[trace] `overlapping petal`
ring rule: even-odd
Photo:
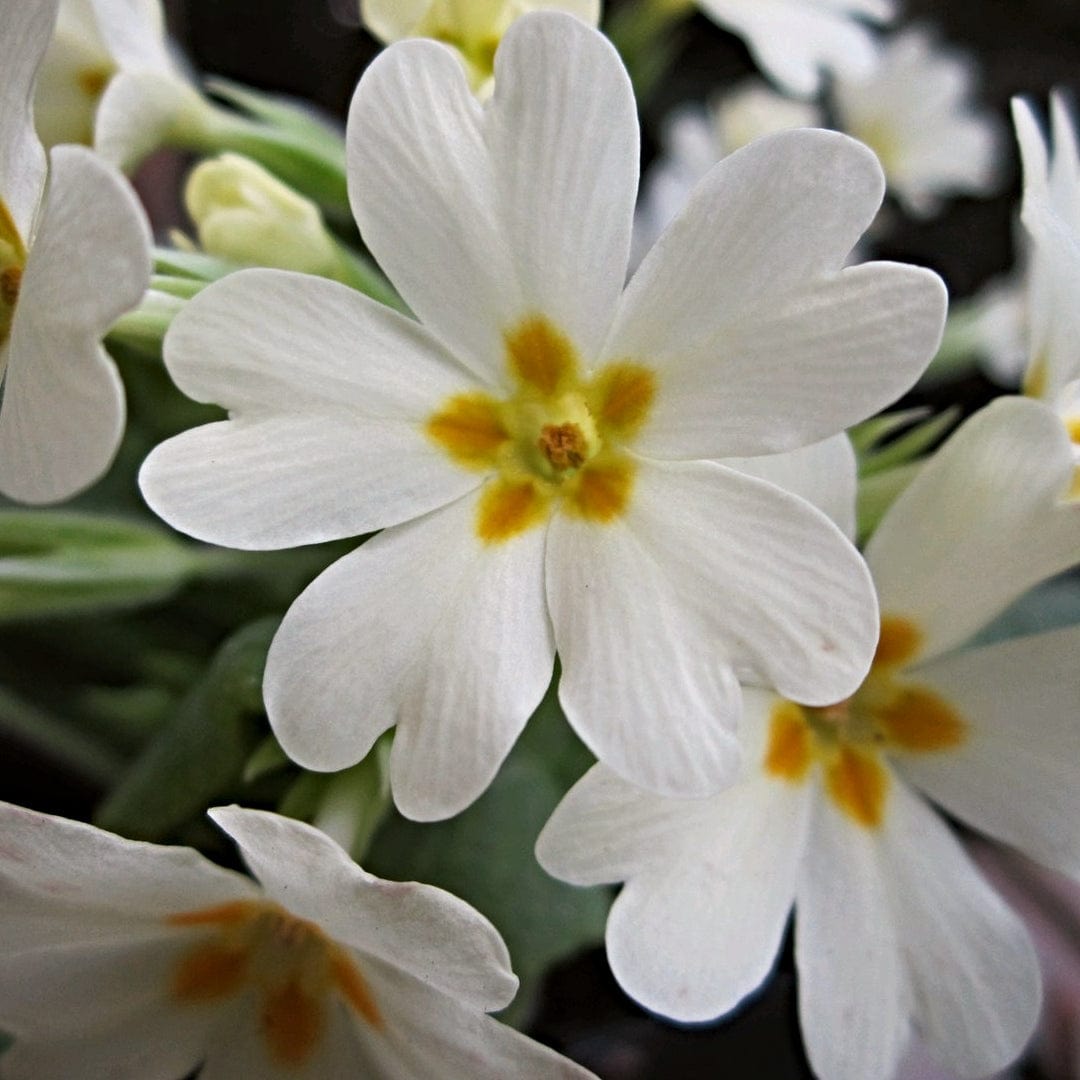
[[[174,66],[167,49],[161,0],[90,0],[99,33],[103,43],[119,68],[126,71],[143,70],[171,72]]]
[[[1054,412],[1038,402],[1019,398],[998,399],[967,421],[923,467],[916,479],[894,504],[865,549],[883,613],[910,619],[922,635],[922,658],[927,659],[963,642],[1030,586],[1080,561],[1080,506],[1061,502],[1072,480],[1073,464],[1067,434]]]
[[[1080,728],[1075,711],[1080,698],[1080,628],[1071,627],[946,656],[916,669],[910,676],[935,691],[959,713],[966,723],[965,741],[945,754],[910,754],[898,762],[906,776],[954,815],[1053,868],[1080,878],[1080,835],[1062,823],[1080,821]]]
[[[395,801],[404,814],[421,819],[450,816],[466,806],[487,786],[550,681],[554,650],[543,599],[543,529],[535,529],[507,544],[485,546],[474,534],[477,496],[470,496],[431,515],[383,533],[324,572],[291,607],[270,649],[264,688],[271,724],[288,754],[309,768],[338,769],[360,760],[385,728],[398,724],[390,769]]]
[[[233,807],[212,809],[210,816],[237,844],[248,866],[270,896],[303,917],[318,923],[337,940],[367,955],[376,957],[472,1007],[487,1011],[504,1007],[514,996],[518,981],[510,971],[508,951],[495,929],[479,912],[446,891],[416,882],[387,882],[363,871],[341,848],[316,828],[275,814]]]
[[[713,794],[736,776],[738,755],[732,732],[739,716],[739,696],[731,665],[747,666],[792,699],[819,704],[840,700],[853,691],[868,669],[877,627],[872,585],[859,556],[831,522],[807,503],[771,485],[711,463],[639,463],[632,505],[625,516],[601,530],[565,515],[553,520],[549,529],[547,595],[563,667],[559,695],[569,720],[592,751],[620,775],[660,794],[686,797]]]
[[[65,498],[88,486],[106,470],[119,445],[124,423],[124,395],[117,372],[99,342],[116,318],[140,302],[150,274],[149,227],[135,195],[109,167],[81,147],[60,147],[53,150],[48,200],[27,262],[8,347],[8,362],[0,420],[0,490],[22,502],[45,503]]]
[[[434,403],[476,385],[419,325],[337,283],[282,271],[252,270],[231,275],[191,301],[173,323],[166,345],[166,362],[177,385],[194,399],[221,403],[230,409],[231,420],[194,429],[159,446],[148,458],[139,476],[143,494],[152,507],[175,526],[209,541],[247,548],[275,548],[360,534],[409,519],[450,502],[481,483],[482,476],[459,468],[422,430]]]
[[[549,13],[519,20],[506,35],[497,58],[496,95],[486,108],[478,106],[452,53],[426,40],[405,42],[380,56],[365,73],[351,107],[348,132],[350,199],[363,236],[388,275],[424,324],[443,340],[463,364],[495,384],[504,374],[504,334],[527,315],[543,315],[560,326],[587,356],[596,351],[608,327],[625,271],[636,186],[638,138],[631,87],[618,56],[607,41],[573,17]],[[401,186],[402,176],[411,177],[407,193]]]

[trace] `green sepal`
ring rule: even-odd
[[[922,461],[915,461],[873,474],[859,481],[856,503],[857,541],[861,545],[866,542],[880,523],[893,503],[915,478],[922,466]]]
[[[239,629],[223,643],[200,679],[193,684],[157,734],[135,760],[99,809],[94,823],[127,837],[160,842],[175,833],[183,824],[216,802],[234,797],[241,785],[244,766],[266,733],[261,685],[267,652],[279,621],[276,617],[266,617]]]

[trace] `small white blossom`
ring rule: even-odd
[[[209,811],[216,823],[235,841],[258,883],[185,850],[129,841],[82,824],[0,803],[0,1026],[16,1039],[2,1061],[6,1080],[177,1080],[197,1069],[199,1080],[477,1080],[587,1080],[587,1071],[484,1014],[507,1005],[518,988],[505,947],[494,926],[462,900],[429,885],[385,881],[368,874],[317,828],[269,813],[232,807]]]

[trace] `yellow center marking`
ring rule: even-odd
[[[643,365],[627,361],[614,362],[586,378],[572,342],[544,316],[529,316],[504,334],[505,360],[513,391],[504,401],[480,392],[452,396],[426,421],[425,431],[458,465],[492,474],[481,495],[476,523],[476,534],[484,543],[502,543],[544,522],[555,508],[597,524],[611,523],[624,513],[632,497],[636,465],[624,450],[648,420],[656,392],[655,375]]]
[[[850,699],[822,708],[807,707],[788,701],[779,701],[772,710],[762,767],[769,776],[790,783],[801,783],[809,777],[814,765],[821,767],[825,792],[848,817],[864,828],[878,828],[883,821],[891,781],[883,752],[936,753],[958,748],[967,738],[967,724],[955,709],[930,688],[897,677],[921,650],[923,635],[911,621],[885,615],[876,656],[866,680]]]
[[[76,83],[84,94],[95,101],[101,97],[113,74],[115,69],[104,65],[80,69],[75,75]]]
[[[21,236],[4,201],[0,197],[0,347],[7,341],[19,297],[27,252]]]
[[[1048,380],[1048,367],[1045,357],[1037,356],[1030,364],[1024,376],[1022,384],[1022,392],[1026,396],[1041,400],[1045,397]]]
[[[175,1001],[193,1006],[228,999],[252,987],[260,1000],[259,1024],[272,1060],[283,1067],[299,1068],[309,1062],[325,1032],[330,995],[335,995],[374,1028],[382,1028],[382,1018],[364,978],[351,955],[327,937],[314,923],[298,918],[270,901],[238,901],[167,917],[169,926],[205,931],[198,941],[181,957],[172,974],[170,990]]]
[[[1080,445],[1080,415],[1075,414],[1065,418],[1065,428],[1072,443]]]

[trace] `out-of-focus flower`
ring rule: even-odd
[[[238,263],[283,268],[335,278],[341,276],[342,254],[328,230],[317,205],[292,190],[256,162],[236,154],[229,153],[201,162],[190,174],[184,192],[185,205],[196,226],[200,245],[209,253]]]
[[[507,1005],[518,987],[504,944],[491,923],[464,902],[432,886],[384,881],[361,870],[333,841],[313,827],[262,811],[226,808],[209,811],[218,825],[233,838],[259,883],[215,865],[190,850],[128,841],[86,825],[0,803],[0,956],[0,1023],[16,1040],[4,1057],[4,1076],[13,1080],[177,1080],[197,1069],[200,1080],[351,1080],[358,1075],[378,1080],[581,1078],[592,1074],[484,1014]]]
[[[116,370],[99,341],[116,319],[139,302],[148,284],[150,271],[149,230],[137,199],[120,176],[82,147],[57,147],[48,161],[33,125],[34,74],[49,39],[56,14],[56,0],[0,0],[0,157],[0,375],[4,381],[0,417],[0,492],[24,502],[45,503],[67,498],[96,480],[107,468],[119,444],[124,428],[124,395]]]
[[[688,7],[693,3],[717,24],[743,38],[754,58],[765,73],[785,92],[798,97],[809,97],[818,93],[825,72],[853,77],[869,74],[877,58],[878,47],[873,34],[862,20],[887,21],[893,16],[893,0],[654,0],[669,7],[673,3]]]
[[[842,271],[843,259],[876,211],[884,184],[874,156],[847,136],[819,131],[784,132],[727,158],[711,173],[623,291],[637,176],[638,134],[633,95],[619,58],[603,36],[564,14],[533,13],[511,27],[495,63],[502,90],[481,108],[445,46],[416,40],[388,48],[363,77],[350,114],[350,190],[363,237],[420,322],[410,321],[324,281],[269,271],[242,271],[203,291],[172,326],[165,362],[185,393],[230,408],[232,420],[190,431],[156,448],[142,469],[142,492],[164,518],[189,533],[241,548],[283,547],[386,529],[319,577],[291,607],[270,651],[265,685],[270,719],[286,751],[309,768],[336,769],[361,759],[384,729],[397,723],[390,771],[395,800],[406,815],[428,819],[455,813],[484,790],[549,684],[556,647],[561,657],[560,701],[580,737],[615,770],[655,790],[686,795],[715,792],[738,772],[736,666],[823,704],[852,691],[867,669],[877,628],[871,586],[860,558],[833,524],[802,500],[708,459],[779,452],[820,440],[892,400],[920,371],[939,339],[945,296],[933,273],[881,262]]]
[[[814,105],[785,98],[757,80],[751,80],[705,107],[691,105],[675,109],[665,121],[662,136],[663,154],[653,166],[646,179],[635,220],[631,264],[636,266],[663,231],[682,209],[695,186],[721,158],[764,135],[794,128],[815,126],[821,122],[820,110]]]
[[[494,57],[502,37],[517,18],[531,11],[547,10],[560,11],[574,15],[593,27],[599,23],[601,0],[360,0],[361,19],[371,33],[386,44],[412,37],[425,37],[439,40],[453,47],[465,66],[471,87],[482,96],[490,94],[493,85]]]
[[[820,710],[748,690],[744,727],[746,772],[741,783],[711,800],[675,800],[640,792],[599,764],[572,789],[539,838],[538,857],[553,874],[579,884],[626,881],[609,919],[606,942],[612,968],[626,992],[659,1013],[689,1022],[727,1013],[758,986],[772,967],[794,903],[801,1026],[812,1067],[825,1080],[884,1080],[893,1074],[914,1028],[938,1058],[964,1075],[983,1075],[1018,1055],[1035,1024],[1040,998],[1037,963],[1022,925],[983,880],[920,792],[955,816],[1057,868],[1080,877],[1080,836],[1061,825],[1080,816],[1079,627],[958,652],[952,651],[1030,585],[1080,560],[1080,508],[1060,501],[1072,468],[1066,440],[1054,418],[1038,404],[1015,398],[998,401],[967,422],[923,469],[883,520],[866,550],[883,611],[881,639],[871,674],[851,698]]]
[[[993,190],[998,180],[1002,143],[995,118],[975,110],[970,103],[976,72],[974,63],[959,51],[941,46],[927,30],[915,26],[888,38],[878,65],[867,75],[856,79],[840,73],[832,89],[840,127],[869,145],[879,155],[891,191],[909,212],[924,217],[936,212],[946,194],[986,194]]]

